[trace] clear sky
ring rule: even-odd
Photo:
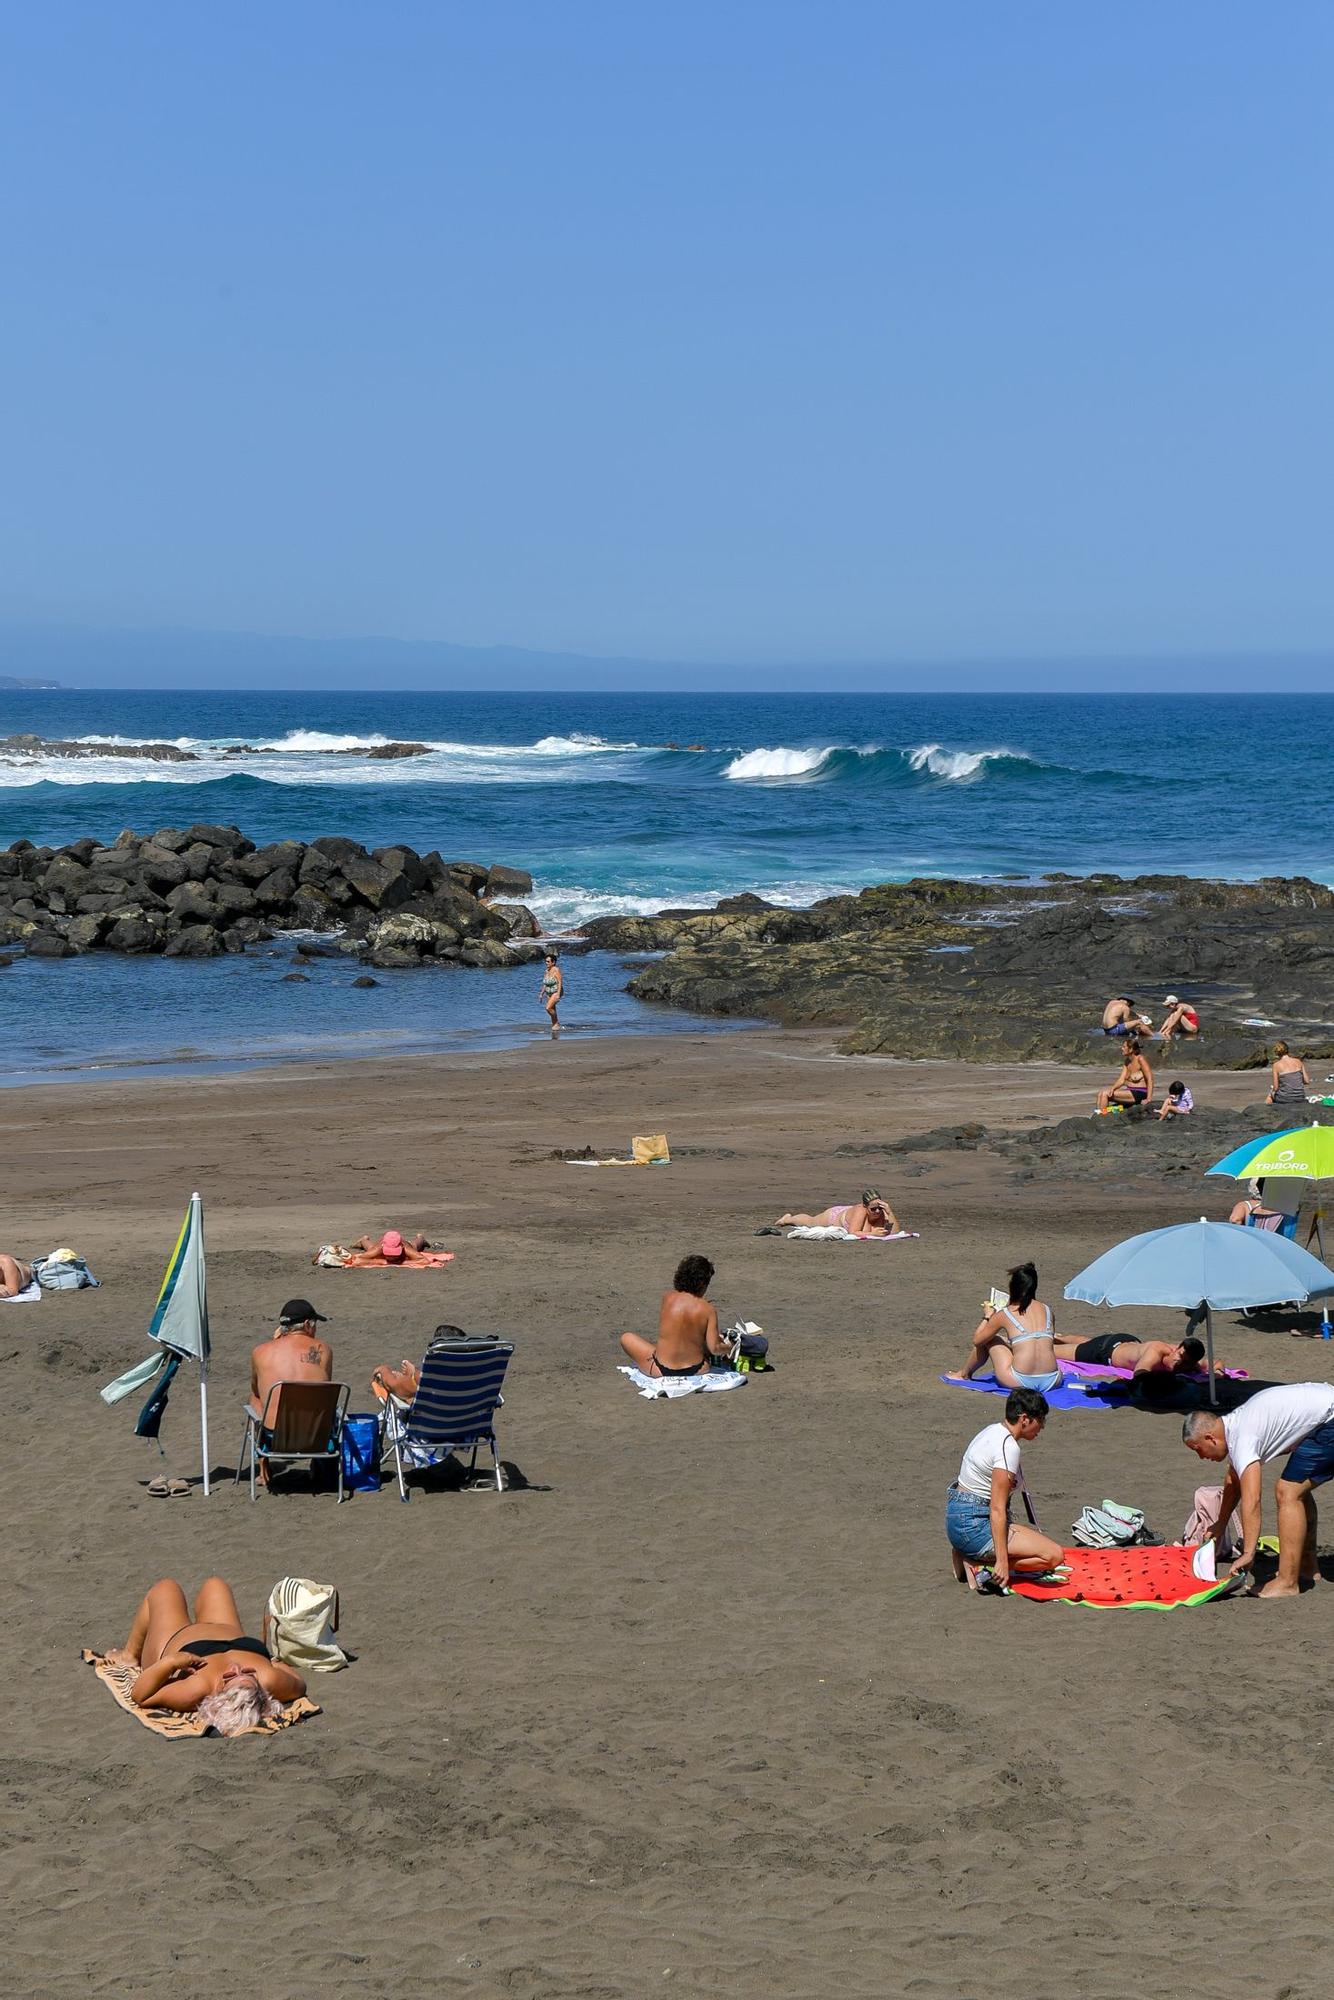
[[[1113,8],[1050,0],[808,0],[468,0],[228,0],[224,6],[45,1],[3,10],[0,181],[4,264],[1,621],[11,628],[181,628],[348,638],[366,635],[726,663],[1334,650],[1334,564],[1330,559],[1334,9],[1326,0],[1126,0]]]

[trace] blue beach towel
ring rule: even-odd
[[[1064,1382],[1060,1387],[1043,1392],[1050,1408],[1056,1410],[1096,1411],[1114,1407],[1106,1398],[1086,1393],[1084,1389]],[[951,1387],[1004,1396],[1009,1394],[1009,1387],[990,1378],[957,1381],[943,1375],[939,1379]]]

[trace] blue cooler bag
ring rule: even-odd
[[[345,1417],[342,1434],[342,1465],[345,1492],[378,1491],[381,1485],[380,1464],[380,1425],[377,1415],[366,1413],[350,1413]]]

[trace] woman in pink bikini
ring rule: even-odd
[[[850,1235],[883,1237],[898,1233],[901,1227],[890,1206],[875,1189],[862,1191],[861,1201],[853,1204],[831,1206],[817,1214],[793,1212],[778,1217],[778,1225],[830,1227],[841,1227]]]

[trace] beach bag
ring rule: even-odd
[[[381,1484],[380,1420],[375,1413],[350,1413],[345,1417],[342,1434],[342,1466],[345,1493],[379,1491]]]
[[[632,1138],[632,1158],[636,1164],[670,1163],[670,1156],[666,1135],[661,1134],[645,1137],[636,1136]]]
[[[34,1263],[33,1268],[35,1277],[43,1290],[61,1290],[97,1287],[100,1283],[89,1270],[84,1260],[68,1249],[54,1251],[47,1257]]]
[[[339,1623],[338,1590],[309,1579],[287,1577],[275,1585],[269,1597],[265,1620],[265,1638],[272,1656],[301,1673],[338,1671],[349,1664],[347,1656],[333,1638]]]
[[[731,1366],[737,1373],[766,1372],[770,1365],[767,1360],[769,1342],[758,1323],[738,1321],[728,1331],[726,1335]]]
[[[1195,1489],[1193,1510],[1182,1530],[1181,1541],[1188,1546],[1200,1545],[1217,1523],[1223,1488],[1215,1485],[1205,1485]],[[1217,1544],[1217,1553],[1220,1558],[1229,1560],[1239,1554],[1241,1545],[1238,1512],[1234,1510]]]

